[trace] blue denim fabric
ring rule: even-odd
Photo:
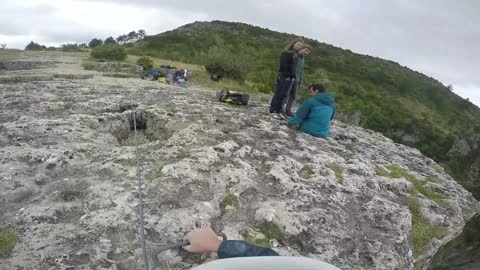
[[[285,77],[284,75],[280,73],[277,78],[276,87],[276,91],[272,99],[270,109],[270,113],[280,113],[284,112],[282,107],[284,104],[285,100],[292,85],[292,79],[290,78]]]
[[[236,257],[242,257],[265,256],[279,256],[279,254],[273,250],[269,248],[261,247],[250,244],[244,241],[234,240],[224,240],[221,244],[218,251],[218,256],[220,259]]]
[[[295,103],[297,91],[299,87],[299,85],[298,81],[295,81],[295,82],[288,92],[288,96],[286,102],[285,108],[285,112],[292,112],[292,109],[291,111],[294,101]]]

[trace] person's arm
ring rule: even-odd
[[[226,240],[219,240],[217,234],[209,227],[196,229],[188,233],[184,238],[190,242],[190,245],[184,247],[184,250],[195,253],[199,253],[213,251],[218,253],[219,258],[243,257],[256,256],[278,256],[278,253],[269,248],[260,247],[244,242],[246,241]]]
[[[300,73],[300,78],[298,78],[298,86],[303,85],[304,73],[304,59],[303,61]]]
[[[306,101],[305,101],[299,109],[298,109],[293,118],[292,118],[288,121],[288,125],[291,126],[299,124],[307,117],[310,112],[310,111],[313,106],[309,100],[308,100]]]
[[[221,259],[225,258],[240,257],[264,256],[279,256],[279,254],[273,250],[269,248],[262,247],[250,244],[244,241],[234,240],[227,240],[222,242],[218,250],[218,257]]]
[[[289,73],[289,63],[291,59],[290,59],[291,57],[288,52],[284,52],[281,54],[280,61],[280,65],[279,72],[285,75],[286,76],[291,76],[287,73]]]

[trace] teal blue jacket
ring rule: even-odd
[[[288,121],[288,125],[291,126],[299,124],[299,127],[301,131],[316,137],[327,138],[330,134],[330,123],[334,116],[335,112],[335,108],[334,97],[328,93],[318,93],[318,94],[306,100],[297,111],[293,118]]]

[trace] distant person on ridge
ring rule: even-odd
[[[300,51],[296,66],[296,78],[293,84],[288,93],[287,98],[285,109],[285,112],[287,116],[293,116],[292,110],[292,106],[296,99],[296,95],[298,88],[302,85],[304,72],[304,60],[305,56],[308,56],[311,52],[312,47],[309,45],[305,44],[303,49]]]
[[[294,39],[296,40],[292,41],[285,51],[281,54],[279,72],[277,77],[276,86],[276,90],[271,102],[270,113],[277,113],[275,114],[283,113],[283,108],[284,103],[289,91],[293,84],[295,80],[296,74],[296,64],[298,59],[299,53],[303,48],[303,41],[299,39]]]
[[[316,137],[327,138],[330,134],[330,125],[335,113],[335,108],[334,97],[329,93],[327,93],[323,85],[319,84],[311,84],[309,87],[311,97],[305,101],[297,111],[293,118],[288,121],[288,126],[299,126],[300,131]]]

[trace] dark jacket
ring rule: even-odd
[[[269,248],[262,247],[253,245],[248,243],[244,241],[234,240],[224,240],[221,244],[218,250],[218,256],[220,259],[236,257],[242,257],[265,256],[279,256],[279,254],[273,250]]]
[[[335,108],[334,97],[328,93],[319,93],[314,96],[306,100],[297,111],[293,118],[288,121],[288,125],[295,125],[299,124],[301,131],[316,137],[327,138],[330,134],[330,122],[333,118],[335,113]]]
[[[279,71],[284,77],[289,78],[295,78],[296,74],[296,64],[297,60],[295,56],[294,57],[294,52],[290,51],[284,51],[281,55],[280,60],[280,64]]]

